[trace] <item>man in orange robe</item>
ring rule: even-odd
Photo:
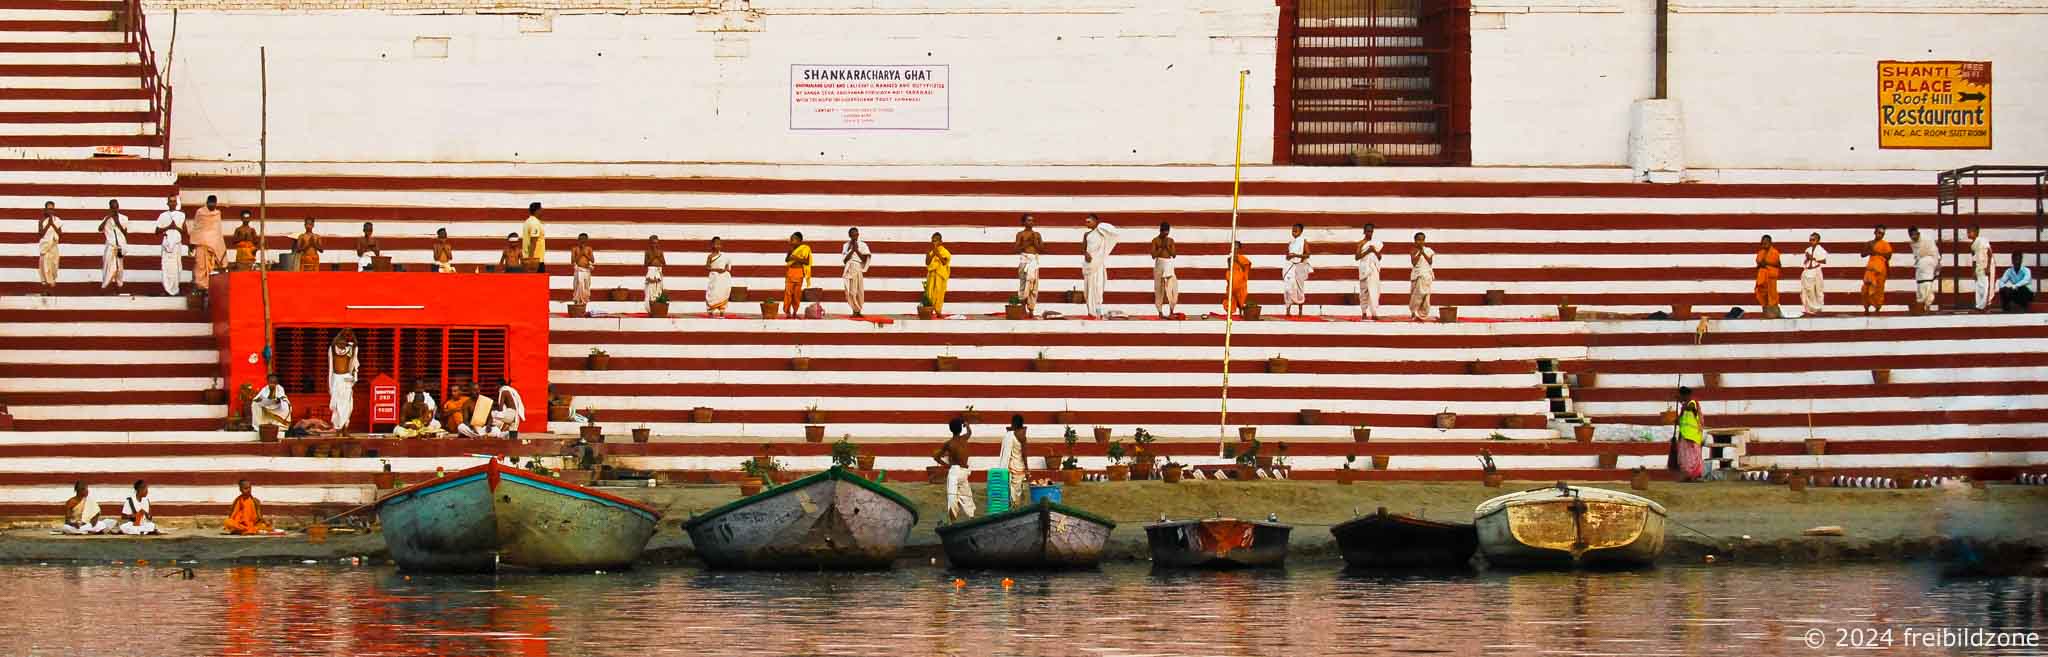
[[[810,282],[812,270],[812,250],[804,243],[802,235],[799,231],[790,237],[791,250],[785,255],[786,272],[783,299],[783,317],[793,319],[799,317],[803,291]]]
[[[1251,262],[1245,253],[1241,242],[1235,242],[1227,275],[1228,288],[1224,302],[1225,314],[1233,314],[1240,312],[1248,300],[1248,283],[1252,267]]]
[[[248,535],[268,533],[272,531],[272,526],[262,515],[259,501],[253,496],[251,484],[246,480],[241,480],[237,482],[241,494],[233,501],[230,512],[224,524],[225,533],[239,535]]]
[[[1766,235],[1762,237],[1761,248],[1756,257],[1756,271],[1755,294],[1763,316],[1769,318],[1780,317],[1779,303],[1780,303],[1779,283],[1781,272],[1781,252],[1776,249],[1770,236]]]
[[[1882,308],[1888,275],[1889,258],[1893,255],[1893,247],[1884,239],[1885,227],[1880,225],[1875,228],[1875,236],[1866,249],[1867,260],[1861,289],[1862,305],[1865,313],[1876,313]]]

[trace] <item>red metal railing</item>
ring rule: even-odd
[[[146,17],[140,0],[126,0],[124,11],[125,27],[124,41],[135,49],[140,58],[142,88],[150,103],[149,113],[155,127],[154,141],[160,150],[163,170],[169,170],[171,157],[170,137],[173,88],[160,74],[147,30]]]

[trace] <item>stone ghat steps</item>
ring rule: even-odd
[[[178,431],[206,432],[220,429],[227,413],[224,406],[204,404],[202,391],[212,386],[219,371],[217,346],[207,314],[190,308],[185,299],[108,296],[83,298],[0,296],[0,403],[6,403],[19,432],[83,432]],[[81,436],[80,441],[106,439]]]

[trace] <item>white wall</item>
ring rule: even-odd
[[[1269,135],[1275,6],[1265,1],[1033,0],[1002,2],[887,0],[857,3],[867,8],[787,7],[792,2],[753,1],[751,11],[668,14],[593,13],[553,15],[551,32],[521,32],[522,17],[502,14],[417,15],[387,11],[207,11],[182,2],[175,69],[174,155],[182,159],[254,159],[257,149],[257,46],[269,47],[271,159],[282,161],[657,161],[859,163],[1229,163],[1238,69],[1255,71],[1246,123],[1252,135]],[[951,67],[951,130],[940,132],[793,133],[787,129],[791,64],[945,64]],[[412,41],[419,36],[450,38],[447,59],[416,59]],[[154,12],[149,30],[163,53],[171,31],[168,12]],[[1247,160],[1270,161],[1270,136],[1248,141]]]

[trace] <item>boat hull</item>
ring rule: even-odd
[[[1004,513],[943,526],[937,529],[950,565],[955,568],[976,569],[1082,569],[1098,567],[1114,523],[1048,501]]]
[[[1591,568],[1625,568],[1651,566],[1665,549],[1666,516],[1662,508],[1639,497],[1596,489],[1580,489],[1602,493],[1581,498],[1561,497],[1545,488],[1537,496],[1509,501],[1489,508],[1483,504],[1475,522],[1481,549],[1489,564],[1496,567],[1544,569],[1584,567]],[[1584,505],[1575,512],[1574,504]]]
[[[1367,569],[1393,569],[1418,568],[1458,569],[1471,567],[1471,560],[1478,547],[1478,534],[1472,524],[1435,522],[1386,512],[1382,508],[1379,513],[1358,518],[1333,526],[1330,530],[1348,567]]]
[[[1277,567],[1284,564],[1291,527],[1277,523],[1246,521],[1225,518],[1163,522],[1145,526],[1154,567],[1181,568],[1238,568]]]
[[[552,571],[580,571],[628,568],[637,559],[654,532],[660,515],[649,508],[555,480],[495,464],[403,490],[378,503],[379,522],[393,559],[402,570],[421,572],[490,572],[501,569]]]
[[[918,516],[906,499],[837,466],[829,471],[801,479],[744,499],[688,521],[685,527],[701,560],[709,567],[721,569],[797,570],[848,570],[887,569],[896,560]]]

